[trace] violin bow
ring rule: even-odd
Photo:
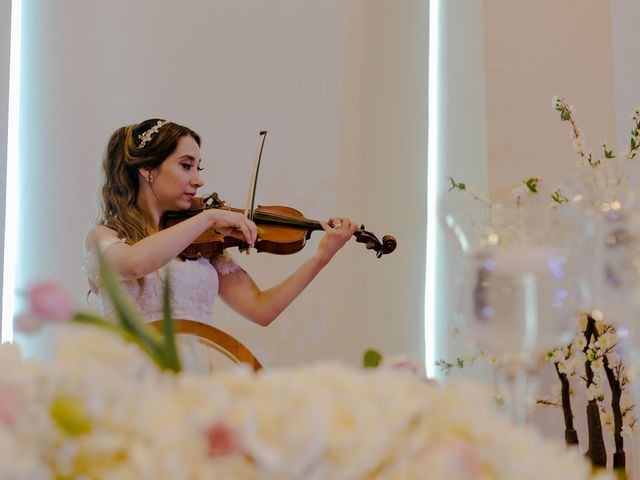
[[[264,145],[266,139],[267,131],[265,130],[259,132],[257,147],[254,161],[254,165],[252,177],[247,194],[247,199],[245,207],[244,214],[249,220],[253,220],[255,201],[255,195],[256,191],[258,174]]]
[[[255,204],[255,196],[258,176],[264,144],[266,139],[267,131],[264,130],[259,132],[257,146],[254,160],[254,164],[252,176],[247,194],[247,198],[244,211],[244,216],[253,221]],[[250,254],[250,249],[246,247],[246,253]]]

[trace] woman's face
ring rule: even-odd
[[[166,158],[160,166],[150,172],[152,181],[150,185],[159,207],[163,211],[175,211],[189,209],[198,189],[204,184],[200,176],[201,164],[200,148],[193,137],[187,135],[180,138],[174,152]]]

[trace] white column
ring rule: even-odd
[[[431,217],[429,221],[435,228],[435,246],[429,245],[428,261],[435,262],[427,268],[432,274],[432,290],[427,292],[427,326],[426,353],[429,362],[442,358],[450,359],[460,354],[461,349],[451,330],[456,305],[452,277],[456,272],[453,268],[454,246],[442,229],[439,217],[445,202],[448,208],[464,204],[466,199],[457,192],[447,192],[447,177],[451,175],[483,192],[487,190],[487,166],[483,10],[483,4],[481,0],[466,1],[454,0],[440,1],[432,0],[432,15],[435,11],[438,17],[430,22],[432,26],[437,23],[437,51],[432,52],[431,68],[437,68],[437,74],[431,76],[432,88],[436,88],[430,96],[432,113],[430,120],[435,119],[436,125],[431,124],[430,132],[435,136],[430,138],[429,197],[437,202],[430,209]],[[427,369],[437,377],[438,373],[431,364]],[[431,323],[433,339],[428,338]]]
[[[12,0],[0,0],[0,253],[0,292],[4,291],[4,263],[5,238],[6,188],[8,132],[9,83],[10,48],[11,28],[11,12]],[[4,295],[0,295],[0,313],[2,311]],[[0,329],[2,326],[2,322],[7,322],[12,320],[0,317]],[[4,341],[5,339],[0,334],[0,339]]]

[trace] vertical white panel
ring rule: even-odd
[[[458,180],[474,186],[478,192],[486,192],[488,184],[486,131],[483,2],[475,0],[471,1],[440,1],[438,68],[437,81],[439,85],[437,117],[439,135],[437,139],[438,146],[435,155],[438,166],[439,178],[434,182],[439,191],[432,193],[438,200],[437,216],[441,216],[444,210],[454,210],[464,207],[467,199],[456,192],[448,193],[447,177],[451,175]],[[457,306],[457,298],[454,286],[457,274],[455,256],[456,248],[442,228],[438,218],[438,230],[436,236],[435,286],[432,310],[435,321],[435,345],[434,358],[452,359],[461,353],[461,347],[454,333],[454,319]]]
[[[4,252],[6,197],[7,149],[8,119],[9,91],[10,38],[11,32],[11,0],[0,0],[0,200],[0,252]],[[0,255],[0,272],[4,272],[4,255]],[[0,287],[4,287],[4,276],[0,273]],[[3,295],[0,295],[0,312],[2,312],[3,300]],[[0,318],[0,322],[7,321]]]
[[[96,217],[95,194],[100,178],[100,158],[109,134],[118,126],[152,117],[165,117],[192,127],[202,135],[206,191],[216,191],[235,206],[244,201],[258,129],[269,129],[257,193],[259,204],[284,204],[298,208],[311,218],[325,219],[334,214],[350,215],[376,233],[396,233],[400,244],[398,252],[379,261],[354,242],[346,247],[294,304],[269,329],[253,326],[219,303],[215,313],[216,323],[245,341],[269,365],[298,363],[328,357],[358,361],[363,350],[371,345],[392,353],[406,351],[421,356],[426,149],[426,2],[417,0],[391,7],[388,2],[284,0],[266,2],[117,0],[106,2],[24,0],[25,33],[23,103],[22,215],[18,278],[21,289],[39,277],[62,280],[81,300],[87,287],[81,271],[82,239]],[[286,258],[264,255],[240,256],[239,261],[265,289],[279,281],[313,253],[321,234],[315,233],[304,251]]]

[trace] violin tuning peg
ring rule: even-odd
[[[226,208],[228,207],[227,202],[221,199],[220,198],[217,192],[213,192],[213,193],[209,195],[210,201],[213,208]]]
[[[365,226],[366,225],[362,224],[361,223],[360,230],[365,230]]]

